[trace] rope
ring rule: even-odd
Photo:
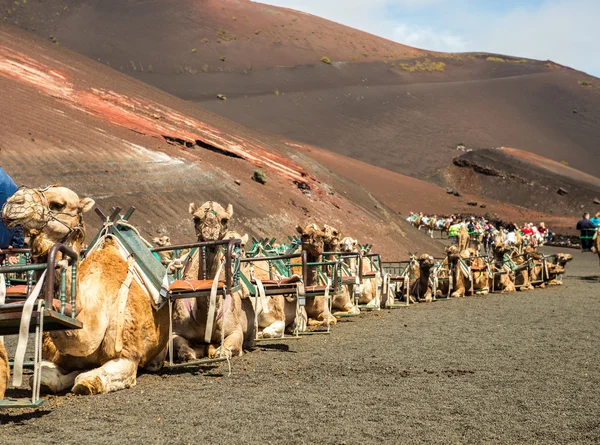
[[[208,310],[206,326],[205,335],[205,343],[210,344],[212,336],[213,325],[215,317],[217,292],[220,274],[225,262],[225,258],[223,258],[214,278],[212,284]],[[224,321],[223,326],[224,328]]]

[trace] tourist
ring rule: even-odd
[[[4,262],[6,252],[4,251],[14,248],[20,248],[24,247],[24,236],[22,228],[19,225],[12,229],[8,229],[0,220],[0,262]],[[14,194],[18,188],[10,176],[0,167],[0,207],[4,206],[8,198]],[[7,253],[6,258],[9,264],[13,265],[19,263],[19,255]]]
[[[580,231],[580,236],[582,252],[591,252],[593,241],[594,234],[596,229],[595,225],[590,220],[590,214],[587,212],[583,214],[582,219],[577,222],[576,229]]]
[[[450,244],[453,245],[457,245],[458,243],[458,236],[460,231],[462,227],[462,223],[460,219],[458,219],[449,227],[448,232],[448,239],[450,240]]]
[[[595,218],[591,218],[590,220],[594,225],[597,229],[600,225],[600,212],[597,212],[594,217]]]

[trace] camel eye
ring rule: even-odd
[[[221,224],[224,225],[226,225],[228,223],[228,219],[226,218],[222,218],[221,220]]]
[[[65,203],[55,202],[51,202],[49,206],[51,211],[58,211],[63,210],[66,204]]]

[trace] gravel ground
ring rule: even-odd
[[[21,444],[84,444],[129,442],[150,444],[181,443],[347,443],[596,443],[600,441],[599,341],[596,329],[600,320],[600,291],[598,259],[595,255],[574,252],[575,260],[570,264],[564,286],[530,292],[465,298],[367,314],[338,324],[331,335],[313,336],[277,344],[260,344],[255,351],[233,361],[232,375],[228,377],[226,364],[207,369],[140,375],[136,388],[106,395],[85,397],[68,395],[49,397],[45,408],[35,412],[14,410],[0,414],[0,443]]]

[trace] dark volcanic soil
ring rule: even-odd
[[[600,436],[600,366],[597,327],[600,320],[598,265],[596,256],[576,252],[564,286],[530,292],[460,299],[371,314],[338,325],[331,336],[317,336],[275,345],[262,345],[255,352],[234,360],[230,378],[225,365],[201,373],[187,372],[142,375],[134,389],[95,397],[51,397],[47,408],[34,414],[18,412],[0,414],[0,442],[15,444],[82,443],[311,443],[597,443]]]

